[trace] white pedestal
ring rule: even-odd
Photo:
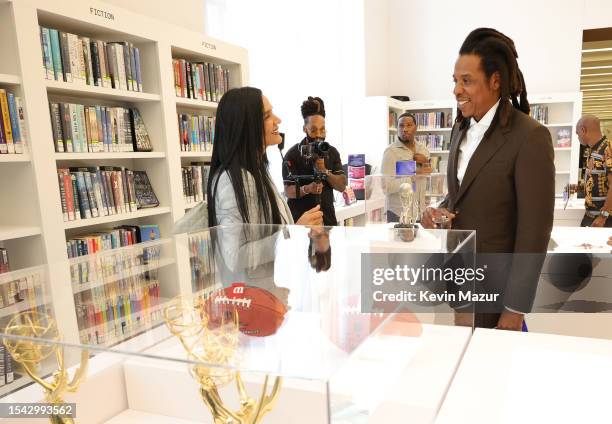
[[[612,341],[586,338],[493,330],[477,329],[472,338],[435,423],[487,423],[590,423],[609,422],[612,412],[609,383],[612,379]]]

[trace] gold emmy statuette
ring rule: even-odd
[[[46,402],[60,406],[65,403],[62,397],[65,392],[75,392],[86,375],[89,354],[87,350],[81,350],[81,364],[70,381],[64,361],[64,352],[63,347],[56,344],[61,339],[55,320],[46,314],[31,311],[27,311],[15,315],[7,325],[4,334],[23,338],[4,338],[4,345],[14,360],[21,365],[27,374],[44,389]],[[55,352],[58,369],[53,373],[52,380],[49,382],[37,375],[35,371],[39,364]],[[51,415],[50,420],[52,424],[71,424],[75,423],[74,418],[56,415]]]
[[[239,327],[237,312],[230,312],[221,320],[220,325],[209,326],[209,318],[202,303],[188,302],[183,299],[178,299],[164,309],[164,319],[171,333],[179,339],[188,355],[188,359],[199,363],[191,365],[190,372],[200,385],[200,395],[211,412],[215,424],[257,424],[262,422],[264,416],[272,410],[280,392],[282,377],[276,377],[270,393],[267,395],[269,375],[265,377],[261,394],[257,400],[248,396],[239,372],[233,369],[238,362]],[[223,403],[217,388],[235,380],[240,399],[240,407],[238,411],[232,411]]]

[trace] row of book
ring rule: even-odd
[[[433,152],[443,150],[448,150],[445,141],[445,136],[438,134],[429,134],[425,135],[415,135],[415,141],[423,144],[427,147],[430,152]]]
[[[136,267],[149,264],[160,258],[161,250],[158,246],[129,249],[119,252],[112,249],[136,245],[143,242],[156,240],[160,239],[160,231],[158,226],[154,224],[136,226],[126,225],[103,231],[73,238],[67,241],[68,258],[84,258],[80,260],[73,260],[70,265],[71,281],[75,287],[87,283],[98,281],[112,281],[120,274],[128,269],[138,272],[144,271]],[[102,252],[110,252],[106,255],[93,255]]]
[[[180,134],[181,151],[211,151],[214,138],[215,126],[215,117],[193,114],[184,114],[178,113],[178,122]]]
[[[58,168],[57,173],[64,221],[71,221],[133,212],[141,208],[158,206],[159,203],[153,191],[145,171],[134,171],[121,167],[103,167],[90,167]]]
[[[530,116],[534,119],[543,124],[548,124],[548,106],[546,105],[531,105],[530,108]]]
[[[190,254],[190,264],[192,287],[194,293],[203,290],[211,289],[211,281],[215,281],[212,277],[214,259],[209,248],[211,244],[210,235],[209,231],[198,233],[190,234],[188,239]]]
[[[137,109],[120,107],[90,106],[79,104],[50,102],[50,109],[55,152],[83,153],[149,151],[153,149],[143,120]]]
[[[160,238],[160,231],[158,225],[154,224],[150,225],[143,225],[133,226],[129,225],[119,226],[112,229],[102,230],[92,234],[88,234],[68,239],[66,243],[68,258],[75,258],[122,247],[129,246],[146,241],[156,240]]]
[[[389,118],[388,125],[389,123],[389,128],[396,128],[397,124],[398,115],[397,112],[390,110],[389,111]]]
[[[39,304],[43,297],[42,277],[40,273],[32,273],[4,283],[0,285],[0,309],[9,307],[23,302],[27,305],[25,309],[34,308]]]
[[[452,114],[441,111],[436,112],[416,112],[412,114],[416,117],[416,122],[418,129],[441,128],[448,128],[452,127]]]
[[[80,338],[81,342],[86,344],[107,345],[113,344],[151,328],[162,320],[162,312],[160,298],[160,284],[158,278],[146,277],[143,272],[126,278],[117,279],[108,284],[80,292],[75,295],[75,305]]]
[[[8,252],[6,248],[0,248],[0,274],[10,272],[9,260],[8,256]]]
[[[183,191],[185,202],[189,203],[198,202],[206,200],[207,184],[210,170],[210,166],[205,164],[202,162],[192,162],[190,166],[183,166],[182,169]]]
[[[192,62],[182,59],[173,59],[173,70],[176,96],[181,97],[213,102],[219,102],[224,93],[229,90],[230,80],[230,72],[228,68],[221,65],[204,62]]]
[[[40,37],[44,74],[46,79],[78,84],[141,92],[143,91],[140,52],[133,44],[125,41],[111,42],[96,40],[70,33],[40,26]]]
[[[27,132],[25,123],[25,119],[23,103],[21,98],[4,89],[0,89],[0,154],[20,154],[24,153],[27,141]]]
[[[13,359],[4,345],[5,344],[0,344],[0,386],[12,383],[16,377],[14,372],[14,368]]]

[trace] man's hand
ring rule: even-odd
[[[451,228],[452,222],[456,215],[443,208],[434,208],[428,207],[423,213],[421,219],[421,224],[424,228],[431,229]]]
[[[455,311],[454,314],[454,322],[455,326],[457,326],[472,327],[474,322],[474,314],[471,312],[459,312]],[[465,308],[468,309],[470,308]]]
[[[414,161],[418,163],[425,163],[429,160],[428,159],[425,155],[419,153],[415,153],[413,156]]]
[[[303,186],[304,193],[309,194],[321,194],[323,188],[323,184],[321,183],[312,182],[310,184]]]
[[[607,220],[607,218],[602,216],[597,216],[594,220],[591,225],[591,227],[604,227]]]
[[[325,158],[318,158],[315,163],[317,170],[321,171],[321,172],[326,170],[324,159]]]
[[[318,205],[313,208],[305,212],[301,216],[296,223],[298,225],[306,225],[304,226],[313,225],[323,225],[323,214],[320,210],[320,206]]]
[[[524,316],[523,314],[509,311],[502,312],[497,324],[497,328],[503,330],[522,331],[522,328]]]

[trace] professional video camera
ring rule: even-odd
[[[285,180],[285,182],[296,186],[297,193],[299,193],[300,187],[314,182],[319,183],[327,181],[327,175],[319,171],[315,164],[316,160],[320,158],[326,158],[329,153],[330,145],[322,139],[315,139],[304,145],[299,146],[300,155],[309,162],[312,161],[313,165],[313,174],[309,175],[296,175],[292,173],[291,168],[288,163],[284,158],[282,151],[284,147],[284,141],[285,133],[280,133],[282,141],[278,146],[284,168],[287,169],[288,174]],[[320,195],[316,195],[317,203],[320,203]]]
[[[329,154],[330,144],[326,142],[322,139],[309,140],[308,143],[299,146],[300,154],[304,159],[309,160],[328,157]]]

